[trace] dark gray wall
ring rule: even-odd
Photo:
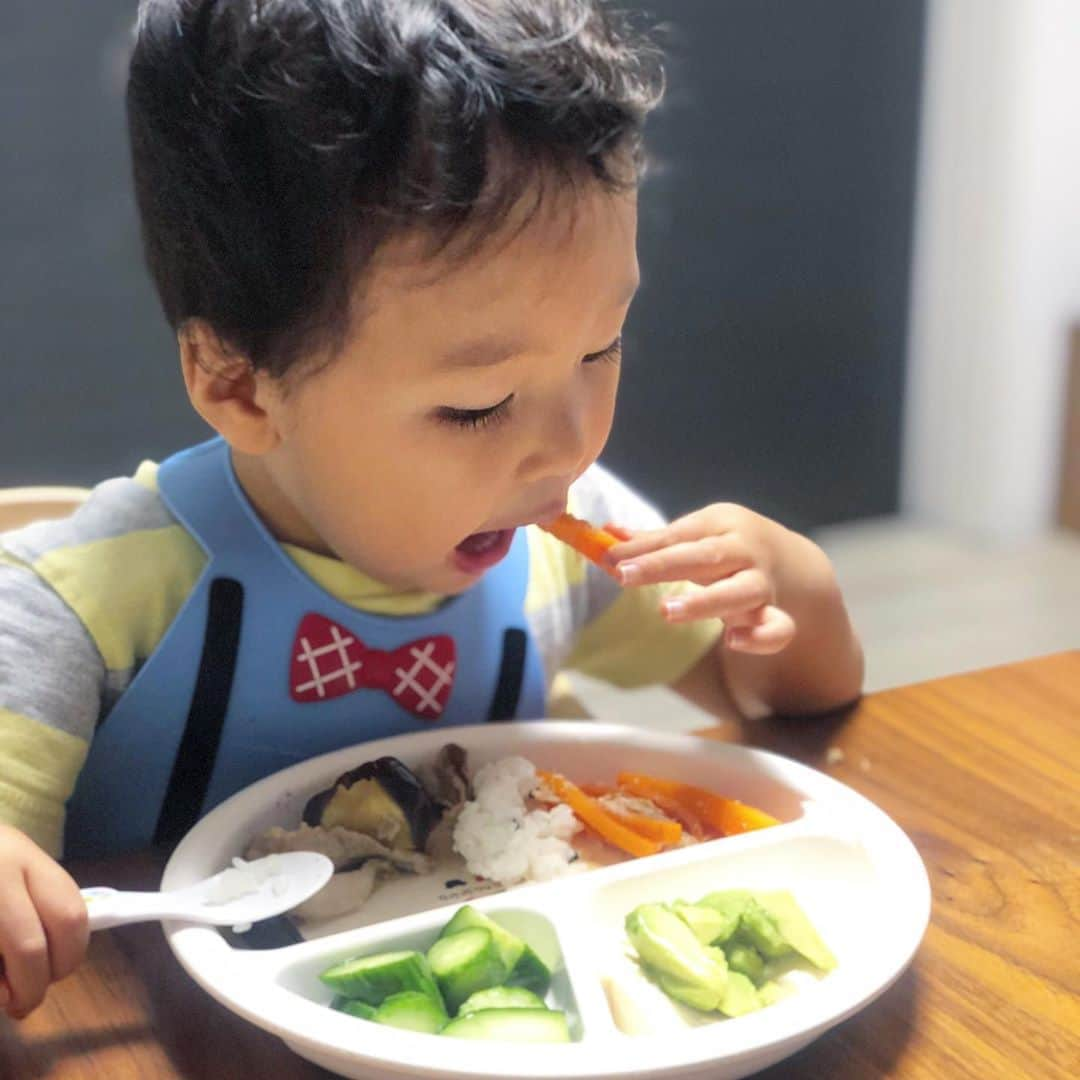
[[[674,513],[720,498],[745,502],[800,527],[890,511],[896,506],[904,335],[924,0],[650,0],[650,11],[668,24],[670,95],[650,128],[658,165],[642,193],[641,252],[645,283],[629,324],[624,392],[607,460]],[[172,342],[140,263],[123,125],[122,95],[125,42],[135,0],[5,0],[0,48],[0,391],[7,406],[0,432],[0,485],[47,482],[90,483],[201,437],[205,430],[186,405]]]
[[[130,182],[123,109],[125,51],[136,5],[132,0],[3,0],[0,37],[0,278],[0,388],[6,405],[0,432],[0,484],[85,483],[132,470],[143,457],[156,457],[203,436],[206,429],[187,405],[172,339],[142,265]]]
[[[640,252],[645,282],[631,318],[620,412],[607,459],[675,514],[717,499],[741,501],[799,527],[891,512],[897,507],[902,391],[924,10],[923,0],[651,0],[646,6],[668,24],[669,96],[651,124],[651,146],[659,164],[643,190]]]

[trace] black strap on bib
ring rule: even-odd
[[[232,578],[216,578],[209,585],[207,614],[202,653],[188,715],[155,831],[154,844],[175,845],[198,820],[211,779],[227,712],[237,660],[244,602],[243,586]]]
[[[511,628],[504,631],[502,654],[497,682],[488,716],[488,722],[500,722],[513,719],[517,710],[523,685],[528,640],[526,632],[517,628]]]

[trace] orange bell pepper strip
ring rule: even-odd
[[[586,795],[594,798],[598,798],[615,792],[616,788],[614,784],[607,784],[599,782],[584,782],[577,785]]]
[[[670,813],[662,807],[657,806],[661,811],[668,814],[668,818],[659,818],[614,807],[602,801],[604,796],[616,793],[616,785],[597,782],[582,782],[577,785],[583,793],[600,801],[601,808],[623,824],[644,836],[657,840],[669,847],[678,845],[682,837],[683,827],[678,816]]]
[[[732,799],[719,796],[703,788],[675,781],[629,772],[620,772],[617,779],[619,787],[629,793],[648,798],[657,796],[673,800],[678,806],[684,806],[720,835],[727,836],[779,824],[778,820],[765,812]]]
[[[623,851],[635,856],[640,856],[658,853],[663,848],[660,842],[641,835],[617,820],[594,799],[584,793],[574,784],[560,774],[538,770],[537,775],[560,800],[568,805],[578,818],[597,833],[602,839]]]
[[[643,836],[657,841],[666,847],[675,847],[681,842],[683,827],[679,821],[653,817],[643,814],[616,809],[601,803],[601,807],[616,820]]]
[[[628,530],[611,522],[608,522],[603,525],[603,531],[614,537],[619,541],[629,541],[632,537],[632,533]]]
[[[647,797],[662,813],[680,823],[681,827],[696,840],[712,839],[712,830],[706,827],[702,820],[691,808],[669,796],[655,793]],[[621,789],[626,794],[635,794],[625,789]]]
[[[598,528],[568,513],[564,513],[552,521],[540,524],[541,528],[572,548],[613,576],[616,576],[613,569],[607,565],[605,557],[608,550],[623,539],[604,529]]]

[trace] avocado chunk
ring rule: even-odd
[[[735,910],[724,910],[702,904],[689,904],[678,900],[672,905],[672,909],[689,927],[703,945],[711,945],[718,942],[726,942],[735,931],[738,925],[740,912]]]
[[[626,917],[626,932],[638,956],[642,972],[675,1001],[699,1010],[737,1017],[762,1008],[789,996],[793,988],[776,980],[790,968],[817,968],[824,973],[836,966],[836,960],[788,891],[758,893],[739,888],[710,893],[694,904],[683,902],[641,904]]]
[[[682,919],[666,906],[659,904],[644,904],[634,909],[626,918],[626,932],[647,970],[664,976],[678,991],[670,994],[698,1009],[709,1010],[717,1008],[723,997],[728,973],[720,955],[711,954]]]
[[[763,981],[765,972],[765,963],[760,953],[751,945],[735,938],[725,943],[724,950],[729,968],[732,972],[738,972],[746,976],[757,986]]]
[[[719,1011],[730,1017],[740,1016],[757,1010],[762,1007],[762,1001],[752,981],[742,973],[735,971],[729,971],[727,984],[724,995],[719,1005]]]
[[[713,944],[725,941],[737,931],[741,914],[753,900],[753,893],[744,889],[731,889],[710,893],[698,900],[694,906],[710,908],[720,913],[725,918],[725,927],[729,927],[728,932],[713,939]]]
[[[822,971],[829,971],[836,967],[836,959],[792,896],[790,892],[784,890],[757,894],[757,903],[769,915],[788,946]]]
[[[793,950],[774,919],[756,900],[751,899],[743,911],[739,923],[740,933],[765,957],[773,959],[785,956]]]

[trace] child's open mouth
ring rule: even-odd
[[[454,561],[458,569],[469,574],[478,574],[488,569],[500,561],[508,552],[514,536],[514,528],[473,533],[454,548]]]

